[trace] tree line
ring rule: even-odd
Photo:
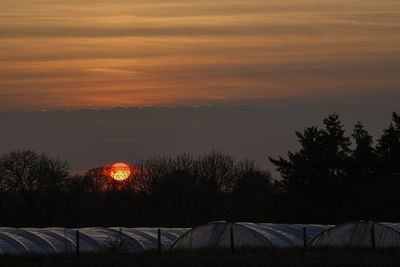
[[[287,157],[269,158],[281,175],[280,179],[273,180],[270,173],[259,168],[251,160],[238,160],[221,152],[214,151],[195,157],[186,153],[173,157],[155,157],[132,163],[132,176],[122,183],[109,178],[107,167],[94,168],[82,175],[70,175],[67,161],[30,150],[13,151],[0,156],[0,226],[31,227],[61,226],[66,227],[101,226],[151,226],[189,227],[215,220],[290,223],[321,223],[334,224],[354,220],[399,221],[397,210],[400,200],[400,115],[393,113],[391,122],[376,142],[360,122],[355,125],[352,133],[347,135],[337,113],[323,119],[323,127],[310,127],[296,133],[300,146],[297,152],[288,152]]]
[[[287,210],[280,219],[291,222],[298,221],[329,223],[337,223],[353,220],[400,221],[398,210],[400,202],[400,116],[393,112],[390,124],[375,142],[361,122],[356,123],[350,136],[346,135],[344,128],[337,114],[332,114],[323,120],[324,128],[308,127],[302,132],[295,132],[301,147],[298,152],[288,152],[287,158],[269,158],[283,178],[275,183],[281,205],[283,209]]]
[[[271,177],[269,173],[256,167],[254,162],[246,160],[240,161],[220,152],[212,152],[196,157],[186,154],[171,158],[163,157],[154,157],[132,164],[132,176],[124,182],[116,181],[109,177],[106,167],[93,168],[83,175],[69,175],[67,162],[59,159],[52,159],[47,155],[28,150],[5,153],[0,159],[0,179],[1,183],[0,202],[1,211],[0,226],[33,226],[37,227],[52,226],[80,227],[87,226],[165,226],[176,227],[191,226],[223,218],[233,219],[233,215],[237,212],[251,220],[255,219],[257,209],[262,210],[271,195]],[[254,192],[252,185],[257,185]]]

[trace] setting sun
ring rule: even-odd
[[[114,180],[119,181],[123,181],[127,179],[131,175],[131,171],[129,166],[127,164],[120,162],[119,163],[115,163],[111,168],[110,173],[110,175]]]

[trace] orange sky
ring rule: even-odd
[[[296,98],[307,96],[328,96],[399,90],[400,74],[400,0],[295,0],[289,1],[267,0],[217,0],[211,1],[173,0],[118,0],[114,1],[64,0],[2,0],[0,14],[0,110],[74,109],[85,108],[109,108],[115,106],[138,106],[180,104],[191,105],[247,101],[254,99]]]

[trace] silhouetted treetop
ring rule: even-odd
[[[376,166],[376,151],[373,145],[373,139],[371,135],[367,132],[361,122],[357,122],[354,127],[352,135],[355,145],[354,149],[352,152],[351,160],[348,167],[349,176],[353,179],[354,182],[358,182],[364,179],[369,179],[374,174],[374,170]]]
[[[400,117],[395,111],[392,115],[392,120],[388,128],[384,130],[384,133],[378,141],[377,148],[377,152],[379,168],[380,172],[386,175],[396,176],[400,176]]]
[[[278,171],[281,173],[282,179],[279,183],[280,187],[285,191],[296,194],[303,192],[317,191],[326,190],[326,188],[335,185],[339,186],[342,175],[345,174],[345,168],[346,162],[350,155],[350,138],[344,135],[345,132],[337,114],[332,114],[323,120],[324,124],[324,128],[320,129],[317,127],[309,127],[305,129],[303,133],[295,132],[301,146],[299,152],[288,152],[288,160],[282,158],[276,159],[269,157],[270,161],[276,166]]]
[[[392,206],[400,201],[398,194],[400,190],[400,116],[393,112],[391,123],[378,140],[376,148],[371,136],[360,122],[355,123],[351,137],[347,136],[337,114],[330,115],[323,120],[324,127],[320,129],[314,126],[306,128],[303,132],[295,132],[301,146],[298,152],[288,152],[288,158],[269,158],[281,175],[281,180],[277,181],[276,185],[285,205],[290,209],[290,214],[295,217],[302,218],[306,221],[332,222],[337,221],[341,218],[364,219],[373,219],[378,214],[383,213],[379,205]],[[393,214],[397,208],[393,208],[388,214]]]

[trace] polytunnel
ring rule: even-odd
[[[323,225],[286,224],[258,223],[260,224],[246,222],[230,223],[221,221],[217,222],[211,222],[207,224],[196,227],[188,231],[176,240],[170,249],[180,249],[217,248],[227,248],[231,246],[231,242],[233,237],[233,243],[235,247],[297,247],[304,246],[304,241],[307,242],[324,230],[331,228],[331,226]],[[304,240],[304,233],[306,233],[306,240]]]
[[[72,229],[62,228],[16,228],[0,227],[0,254],[40,253],[48,254],[55,253],[70,253],[76,251],[76,230],[79,230],[79,251],[84,252],[100,252],[106,250],[118,248],[133,252],[147,250],[154,250],[158,248],[158,229],[160,229],[160,241],[162,250],[167,250],[177,238],[186,232],[189,228],[117,228],[119,227],[104,228],[100,227]]]
[[[321,233],[311,240],[309,246],[316,247],[354,247],[358,248],[365,247],[381,248],[400,247],[400,224],[396,223],[377,222],[365,221],[359,221],[355,222],[351,222],[338,225]]]

